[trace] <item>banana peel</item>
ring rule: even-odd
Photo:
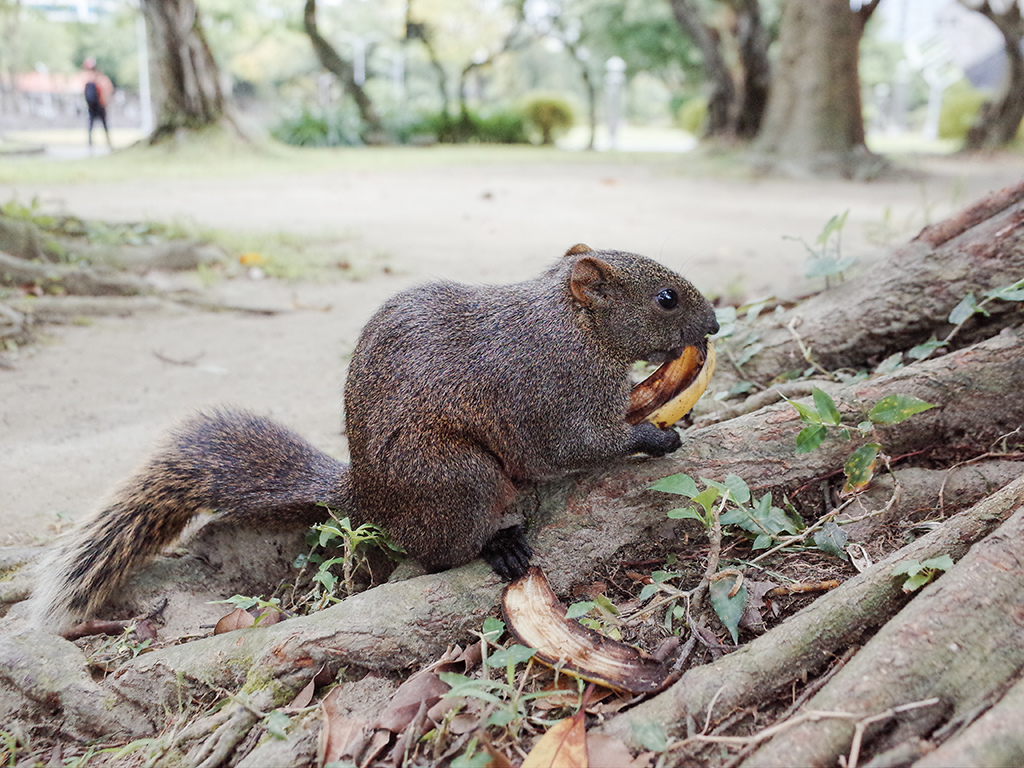
[[[715,367],[716,355],[713,344],[708,340],[704,344],[687,346],[679,357],[665,363],[643,381],[634,386],[631,392],[626,418],[628,423],[637,424],[646,420],[663,429],[674,424],[692,409],[707,387]]]
[[[672,679],[668,666],[633,647],[604,636],[574,620],[566,618],[566,609],[553,593],[542,570],[534,565],[524,575],[506,587],[503,594],[502,607],[507,628],[517,642],[534,650],[536,660],[563,673],[622,692],[633,694],[651,693],[663,689]]]

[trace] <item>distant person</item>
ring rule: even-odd
[[[108,146],[112,149],[107,120],[106,109],[113,92],[113,86],[111,80],[101,71],[97,67],[95,59],[89,58],[84,61],[82,68],[89,76],[84,89],[85,100],[87,105],[89,118],[88,141],[90,149],[93,145],[92,134],[94,123],[98,120],[102,123]]]

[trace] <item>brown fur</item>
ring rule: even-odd
[[[482,554],[503,577],[513,577],[525,570],[531,553],[520,526],[510,524],[507,510],[524,487],[636,453],[663,454],[679,447],[678,434],[646,424],[631,426],[624,421],[631,364],[640,359],[660,362],[717,330],[712,308],[693,286],[672,271],[639,255],[575,246],[541,277],[514,285],[473,287],[439,282],[405,291],[388,300],[365,326],[350,365],[345,394],[351,468],[318,451],[294,433],[266,419],[244,411],[217,410],[186,421],[99,514],[68,535],[42,567],[33,612],[37,623],[57,629],[95,613],[134,570],[176,539],[194,514],[207,508],[255,526],[262,520],[312,522],[323,517],[322,502],[359,522],[375,521],[430,571],[462,565]],[[668,311],[658,303],[659,293],[670,288],[678,295],[678,307]]]

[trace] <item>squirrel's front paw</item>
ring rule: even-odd
[[[529,562],[532,555],[532,550],[526,540],[522,525],[516,525],[496,532],[484,545],[481,554],[484,559],[502,579],[511,581],[523,575],[529,567]]]
[[[636,452],[641,452],[656,457],[663,456],[680,448],[682,444],[679,434],[673,428],[661,429],[647,422],[635,426],[637,441]]]

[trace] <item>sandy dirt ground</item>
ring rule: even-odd
[[[0,545],[39,542],[97,506],[106,492],[129,473],[167,426],[195,409],[228,402],[272,414],[336,456],[345,457],[341,395],[347,360],[361,326],[382,300],[396,290],[438,277],[470,282],[507,282],[533,276],[575,242],[646,253],[681,271],[706,293],[735,296],[796,295],[815,286],[802,276],[806,251],[786,236],[814,240],[829,216],[850,209],[842,244],[845,254],[859,257],[862,270],[931,221],[1021,177],[1024,158],[984,160],[926,159],[901,178],[867,183],[700,177],[688,172],[686,155],[641,155],[546,161],[535,152],[496,154],[493,160],[459,162],[457,153],[442,163],[390,163],[381,171],[359,163],[349,170],[220,178],[189,177],[106,182],[0,184],[0,200],[38,198],[45,209],[105,220],[188,221],[227,230],[293,233],[338,239],[341,258],[355,258],[360,278],[294,282],[240,277],[219,281],[209,289],[214,296],[236,304],[279,308],[282,312],[269,316],[185,309],[48,329],[46,340],[22,352],[11,369],[0,369]]]

